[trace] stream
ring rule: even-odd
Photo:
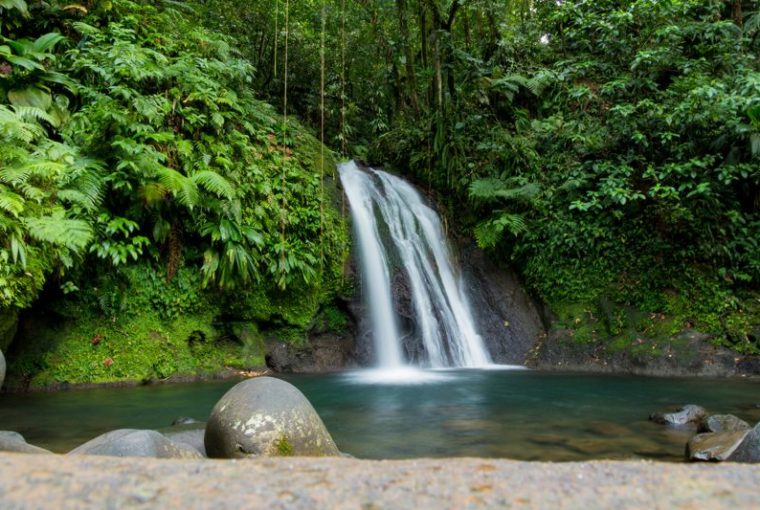
[[[760,382],[754,380],[666,378],[545,373],[520,370],[465,370],[419,371],[421,377],[379,382],[367,376],[369,371],[282,377],[302,390],[319,413],[341,450],[359,458],[377,459],[425,457],[497,457],[524,460],[561,461],[643,458],[681,462],[685,445],[693,431],[673,429],[647,421],[649,413],[688,403],[703,405],[712,414],[734,414],[754,425],[760,420]],[[0,429],[20,431],[30,443],[62,453],[102,433],[119,428],[160,428],[169,426],[175,418],[186,415],[204,421],[214,404],[236,381],[228,381],[69,391],[56,393],[0,394]]]

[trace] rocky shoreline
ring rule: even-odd
[[[557,371],[668,377],[760,377],[760,356],[742,355],[729,349],[712,345],[710,336],[694,331],[685,331],[654,346],[649,339],[641,339],[642,349],[614,350],[609,342],[580,343],[574,340],[570,331],[557,330],[550,332],[539,339],[528,354],[525,364],[530,368],[541,371]]]
[[[197,508],[345,509],[410,508],[561,508],[565,509],[716,508],[757,509],[760,467],[751,465],[690,465],[641,461],[614,462],[548,463],[466,458],[448,459],[420,459],[401,461],[371,461],[337,458],[267,458],[226,461],[34,455],[0,453],[0,492],[5,509]]]

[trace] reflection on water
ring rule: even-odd
[[[647,421],[650,412],[686,403],[699,403],[715,413],[732,413],[754,424],[760,420],[760,382],[741,380],[676,379],[585,375],[548,374],[524,371],[466,370],[417,373],[413,384],[404,384],[403,379],[378,381],[368,372],[284,377],[301,389],[315,406],[341,450],[360,458],[393,458],[459,456],[503,457],[527,460],[569,460],[645,458],[679,461],[691,431],[670,429]],[[33,444],[63,452],[101,433],[117,428],[162,428],[179,416],[191,416],[204,421],[216,401],[235,381],[196,384],[76,391],[53,394],[0,395],[0,429],[19,431]]]

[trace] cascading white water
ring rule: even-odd
[[[370,313],[370,321],[375,342],[378,363],[381,367],[396,368],[403,366],[398,327],[393,309],[388,266],[378,231],[373,209],[373,191],[368,175],[358,169],[354,163],[350,162],[339,166],[342,183],[347,195],[353,215],[353,221],[357,239],[362,273],[366,279],[366,299]]]
[[[388,261],[392,253],[404,269],[410,285],[415,316],[426,357],[426,364],[431,367],[479,367],[491,364],[491,359],[475,327],[461,280],[456,275],[439,217],[433,209],[426,205],[418,192],[402,179],[375,169],[363,171],[353,161],[339,165],[340,176],[351,208],[362,273],[366,281],[365,297],[370,313],[370,321],[380,368],[396,368],[404,365],[400,336],[391,291],[391,278]],[[384,243],[380,235],[381,229],[388,232],[391,243]]]

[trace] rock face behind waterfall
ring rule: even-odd
[[[459,259],[471,308],[478,331],[483,339],[494,362],[501,364],[524,364],[530,350],[546,331],[537,305],[526,291],[516,274],[508,268],[500,268],[481,251],[470,244],[461,248]],[[412,302],[411,292],[405,271],[399,269],[393,274],[391,289],[399,317],[403,349],[408,360],[415,361],[424,358],[424,347],[416,334],[415,313]],[[354,356],[363,366],[372,362],[372,341],[369,323],[363,318],[364,306],[361,302],[361,296],[357,295],[350,307],[357,320],[358,328]]]
[[[524,364],[529,351],[546,331],[537,306],[525,290],[518,277],[511,269],[498,267],[480,250],[472,246],[468,246],[462,249],[461,264],[473,313],[479,332],[486,344],[494,362],[510,364]]]
[[[6,364],[5,359],[1,350],[0,351],[0,389],[2,386],[4,381],[6,370]]]

